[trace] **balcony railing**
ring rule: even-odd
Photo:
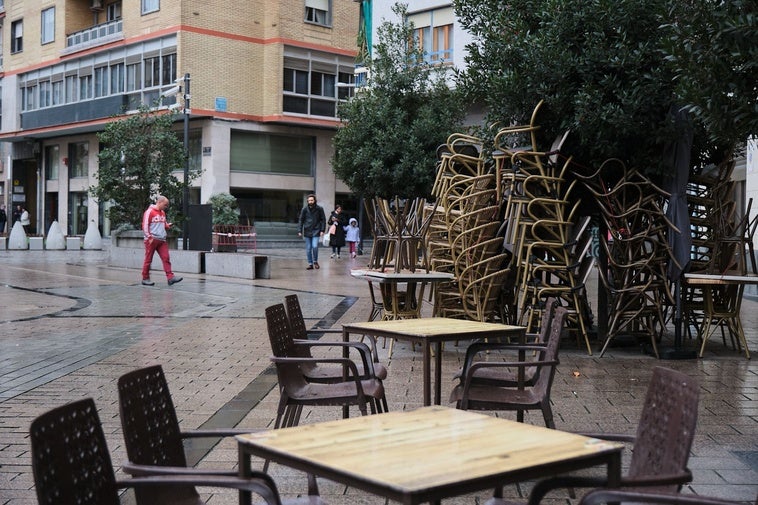
[[[117,20],[101,24],[68,35],[66,39],[66,48],[62,54],[67,54],[87,48],[104,44],[123,39],[123,19]]]

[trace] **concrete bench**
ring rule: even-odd
[[[234,277],[249,279],[267,279],[271,278],[271,274],[269,257],[264,255],[236,253],[206,253],[205,258],[205,273],[209,275],[214,275]]]
[[[66,239],[66,249],[69,250],[77,250],[77,251],[81,249],[81,237],[77,236],[67,236]]]
[[[203,258],[206,252],[198,251],[190,251],[171,249],[170,254],[173,272],[198,273],[203,273]],[[144,259],[144,248],[118,247],[111,247],[109,264],[112,266],[135,269],[141,270]],[[162,263],[157,253],[153,257],[151,265],[151,271],[162,271]]]

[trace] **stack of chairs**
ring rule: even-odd
[[[596,173],[584,179],[584,183],[597,200],[600,206],[602,221],[608,231],[608,235],[600,237],[600,245],[608,260],[608,268],[599,270],[601,282],[609,294],[608,315],[609,319],[607,336],[600,353],[602,357],[613,339],[622,334],[648,338],[654,354],[658,357],[657,344],[665,326],[664,307],[673,305],[673,300],[666,277],[666,268],[672,254],[667,241],[667,230],[674,225],[668,223],[662,204],[669,195],[637,171],[628,170],[620,160],[607,160]],[[607,176],[611,174],[623,174],[616,182],[608,181]]]
[[[440,151],[438,171],[433,190],[437,205],[430,224],[426,244],[427,252],[432,270],[455,274],[454,282],[436,285],[433,293],[434,303],[434,315],[442,317],[451,317],[487,321],[504,320],[499,297],[508,273],[509,257],[502,253],[502,240],[499,236],[502,218],[502,204],[493,163],[484,154],[483,142],[477,138],[454,133]]]
[[[528,124],[502,127],[493,126],[491,146],[480,138],[459,134],[451,135],[438,152],[439,162],[433,193],[438,205],[432,218],[426,243],[431,269],[454,274],[455,282],[434,286],[434,314],[440,316],[529,325],[529,332],[537,330],[546,298],[557,294],[569,310],[571,323],[591,354],[587,331],[591,314],[582,283],[592,268],[592,260],[588,253],[591,241],[587,219],[577,222],[575,205],[570,207],[567,200],[574,185],[565,178],[570,161],[561,160],[558,154],[569,133],[560,135],[548,151],[539,151],[537,136],[540,126],[536,123],[542,101],[534,109]]]
[[[735,160],[728,160],[715,167],[691,175],[687,188],[693,244],[690,270],[714,274],[728,273],[744,276],[747,272],[747,264],[744,251],[750,251],[755,224],[750,218],[751,199],[742,218],[736,218],[736,203],[733,197],[735,183],[731,178]],[[733,349],[749,354],[739,318],[739,300],[743,294],[744,285],[709,286],[688,285],[684,293],[684,305],[688,331],[694,328],[701,341],[699,356],[703,355],[708,338],[718,329],[721,333],[723,344],[727,345],[727,335]],[[751,251],[750,257],[751,265],[755,272],[754,257]]]
[[[374,238],[374,245],[369,262],[369,268],[384,271],[389,268],[395,272],[406,270],[413,272],[419,267],[429,272],[429,260],[424,243],[436,204],[432,204],[429,209],[424,198],[402,199],[396,197],[391,200],[375,197],[367,207],[370,222]]]
[[[578,344],[584,343],[590,355],[592,352],[587,329],[590,312],[583,283],[578,279],[590,273],[592,260],[587,260],[591,240],[587,218],[579,222],[577,215],[578,204],[570,205],[569,199],[576,182],[567,183],[566,174],[572,159],[561,160],[558,155],[560,147],[566,138],[566,134],[557,138],[550,151],[517,151],[512,154],[510,165],[505,165],[502,179],[507,185],[506,225],[505,244],[513,254],[517,276],[519,324],[527,326],[527,331],[535,331],[541,319],[545,298],[557,296],[568,309],[571,329],[576,333]]]

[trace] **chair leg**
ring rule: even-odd
[[[546,427],[553,429],[555,429],[554,417],[549,403],[549,399],[547,399],[542,402],[541,408]]]

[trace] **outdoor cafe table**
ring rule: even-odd
[[[422,348],[423,374],[423,405],[431,405],[431,345],[435,344],[435,393],[434,404],[439,405],[441,401],[441,369],[442,361],[441,342],[485,338],[491,340],[501,340],[512,338],[522,341],[526,331],[525,327],[475,321],[437,317],[431,318],[401,319],[384,321],[356,322],[343,325],[343,341],[348,342],[351,333],[370,336],[375,338],[382,337],[398,339],[420,344]]]
[[[730,327],[736,329],[737,337],[740,344],[744,349],[746,358],[750,358],[749,350],[740,319],[740,315],[744,286],[750,284],[758,284],[758,275],[744,275],[738,272],[729,271],[721,274],[711,274],[699,272],[686,273],[684,277],[687,286],[701,288],[703,292],[703,310],[706,317],[718,318],[726,322],[732,321]],[[733,301],[734,305],[727,310],[718,310],[714,305],[714,296],[713,289],[720,286],[738,286]],[[710,335],[701,335],[702,343],[699,355],[702,358],[707,340]]]
[[[421,316],[422,301],[426,284],[430,283],[449,282],[454,280],[454,274],[448,273],[422,270],[394,272],[365,269],[351,270],[351,276],[367,281],[372,299],[372,312],[368,320],[374,320],[380,311],[376,307],[377,303],[374,296],[373,283],[379,284],[382,306],[385,320],[408,318],[417,318]],[[401,285],[405,285],[404,291]]]
[[[251,471],[250,455],[259,457],[408,505],[431,502],[468,493],[605,464],[610,487],[619,486],[623,445],[474,412],[435,406],[409,411],[400,411],[247,434],[237,436],[240,476],[249,476]]]

